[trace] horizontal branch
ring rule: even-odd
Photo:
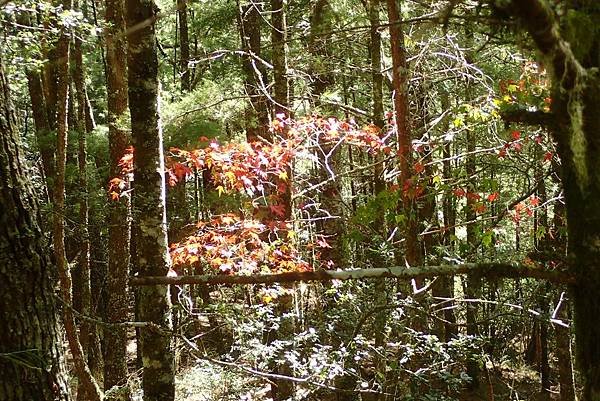
[[[510,110],[502,111],[500,115],[503,121],[509,123],[519,123],[529,125],[538,125],[543,127],[547,127],[551,125],[553,118],[552,114],[541,111],[531,111],[523,109],[514,109]]]
[[[169,285],[202,284],[216,285],[221,284],[266,284],[311,281],[354,280],[382,278],[395,278],[404,279],[431,278],[439,276],[449,276],[461,274],[474,274],[478,276],[492,278],[534,278],[556,283],[571,284],[575,282],[574,276],[561,271],[547,270],[537,266],[532,266],[516,263],[467,263],[456,265],[422,266],[409,268],[405,267],[395,267],[328,271],[322,270],[314,271],[248,275],[199,275],[168,277],[164,276],[131,277],[130,282],[132,286],[151,285]]]

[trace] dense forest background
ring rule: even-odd
[[[291,1],[117,0],[0,1],[0,157],[2,220],[0,226],[0,323],[0,400],[483,400],[600,400],[600,300],[600,154],[600,5],[594,0],[435,1],[417,0],[305,0]]]

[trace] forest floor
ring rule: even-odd
[[[184,370],[178,375],[176,385],[177,401],[272,401],[269,395],[269,387],[262,379],[248,376],[228,368],[219,367],[205,361],[201,361],[195,365]],[[535,371],[527,367],[520,367],[519,369],[509,368],[497,369],[496,373],[482,376],[482,385],[474,392],[465,391],[454,398],[460,401],[543,401],[559,399],[557,391],[545,396],[539,390],[539,379]],[[423,400],[434,400],[424,395]],[[334,395],[327,400],[336,400]],[[313,398],[307,398],[314,401],[318,400]]]

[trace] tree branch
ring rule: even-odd
[[[504,122],[511,123],[519,123],[529,125],[538,125],[543,127],[547,127],[553,124],[553,114],[537,110],[538,111],[530,111],[520,108],[516,109],[512,109],[500,112],[500,116]]]
[[[568,90],[572,89],[576,83],[577,79],[585,74],[584,68],[580,65],[567,42],[561,37],[559,25],[550,6],[546,0],[512,0],[509,7],[504,8],[505,11],[515,16],[520,22],[523,27],[531,36],[538,49],[551,63],[555,78],[560,81],[563,89]]]
[[[409,268],[401,267],[358,269],[350,270],[291,272],[268,274],[242,275],[200,275],[171,277],[161,276],[132,277],[129,283],[134,286],[149,285],[172,285],[199,284],[203,283],[211,285],[224,284],[266,284],[308,281],[357,280],[375,278],[398,278],[402,279],[431,278],[438,276],[451,276],[461,274],[475,274],[482,277],[495,278],[534,278],[556,283],[571,284],[575,282],[574,276],[563,271],[543,269],[537,265],[527,265],[516,263],[467,263],[456,265],[422,266]]]

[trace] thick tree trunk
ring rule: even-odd
[[[565,144],[560,145],[563,168],[562,180],[565,191],[569,241],[568,253],[573,260],[572,268],[577,277],[577,284],[572,287],[571,296],[574,302],[574,321],[577,362],[584,384],[583,401],[600,401],[600,327],[596,320],[600,313],[600,303],[597,296],[600,292],[600,212],[597,206],[600,200],[599,155],[595,153],[600,146],[597,134],[600,130],[600,118],[597,112],[600,107],[600,78],[590,78],[582,89],[583,93],[579,99],[566,99],[557,92],[553,98],[554,109],[564,108],[565,112],[560,114],[569,116],[568,120],[559,120],[559,128],[569,133],[572,138],[579,138],[587,141],[587,149],[581,149],[582,143],[565,150]],[[573,106],[573,102],[580,102],[579,106]],[[583,151],[585,156],[577,153]],[[571,139],[571,144],[577,143]]]
[[[157,275],[166,275],[170,267],[170,259],[168,251],[165,202],[165,184],[163,147],[159,113],[159,97],[158,66],[155,31],[156,7],[152,0],[127,0],[127,25],[129,33],[128,60],[129,107],[131,116],[132,138],[135,151],[134,169],[133,215],[137,225],[135,264],[140,276]],[[141,350],[143,366],[142,383],[145,401],[172,401],[174,397],[174,370],[170,336],[158,330],[143,329],[141,333]],[[162,329],[171,330],[170,301],[168,287],[162,286],[148,286],[139,290],[139,318],[143,321],[152,322]]]
[[[547,0],[512,0],[505,10],[519,18],[522,26],[531,36],[539,52],[544,58],[544,65],[549,70],[553,87],[551,113],[553,118],[551,130],[554,139],[558,144],[567,213],[569,268],[577,277],[576,283],[571,289],[574,306],[574,324],[576,339],[577,360],[583,383],[583,401],[600,401],[600,326],[596,322],[600,311],[600,302],[597,296],[600,291],[600,210],[597,206],[600,199],[600,138],[598,134],[600,130],[600,78],[597,71],[600,66],[598,46],[600,35],[594,24],[600,17],[600,9],[594,0],[565,2],[567,9],[560,22]]]
[[[111,178],[120,176],[119,160],[123,157],[130,142],[128,131],[129,123],[128,110],[127,75],[127,54],[125,33],[125,19],[124,0],[106,0],[106,15],[107,28],[105,32],[106,46],[106,69],[110,165],[109,173]],[[109,222],[108,229],[107,314],[107,322],[120,322],[128,320],[129,312],[129,301],[127,284],[130,256],[130,223],[131,217],[130,200],[127,195],[115,200],[111,200],[109,204],[108,218]],[[127,333],[125,328],[116,328],[105,332],[105,387],[108,391],[112,387],[125,385],[127,380],[127,359],[126,355]]]
[[[0,273],[3,289],[0,293],[0,325],[4,328],[0,334],[0,399],[8,401],[51,400],[66,401],[70,399],[67,381],[67,374],[61,342],[62,338],[58,323],[58,311],[54,296],[54,271],[38,224],[39,216],[38,206],[31,187],[21,151],[21,146],[7,80],[0,58],[0,204],[2,208],[0,215]]]

